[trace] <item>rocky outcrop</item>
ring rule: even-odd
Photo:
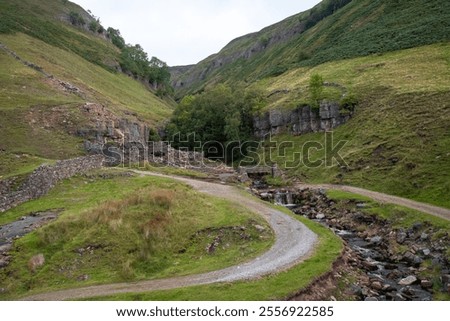
[[[13,178],[9,178],[1,180],[0,181],[0,195],[6,194],[10,192],[12,190],[15,180],[14,176]]]
[[[42,165],[36,169],[33,173],[29,175],[16,191],[5,190],[0,195],[0,212],[3,212],[11,208],[30,200],[35,199],[46,194],[54,187],[56,183],[62,180],[78,174],[84,173],[90,170],[100,168],[103,166],[104,157],[100,155],[89,156],[59,161],[52,165]]]
[[[85,138],[85,142],[84,146],[87,151],[93,153],[99,153],[104,145],[108,143],[112,143],[116,145],[123,145],[130,142],[146,144],[148,140],[150,130],[147,124],[139,120],[137,114],[132,112],[126,112],[124,116],[118,116],[101,104],[95,103],[87,102],[79,107],[85,121],[82,128],[70,126],[70,122],[67,111],[62,108],[57,106],[52,108],[51,114],[38,113],[32,110],[29,114],[29,122],[32,127],[42,124],[47,128],[58,128],[62,123],[65,130],[70,134]],[[0,42],[0,50],[4,51],[24,65],[37,71],[45,77],[45,82],[59,91],[77,95],[85,100],[86,93],[81,89],[72,84],[67,81],[62,80],[47,72],[40,66],[23,59],[15,52],[11,50],[5,45]]]
[[[114,114],[102,105],[94,103],[85,103],[80,109],[90,121],[89,125],[83,128],[78,128],[76,135],[85,138],[84,148],[91,153],[101,153],[104,146],[108,144],[118,146],[123,146],[130,143],[138,144],[146,146],[149,138],[150,128],[147,124],[138,120],[136,115],[130,113],[129,118],[119,117]]]
[[[263,138],[270,134],[275,135],[282,133],[286,133],[294,135],[299,135],[307,133],[325,131],[333,129],[340,125],[344,124],[351,116],[351,114],[341,114],[339,108],[339,104],[331,102],[322,102],[318,111],[313,110],[310,106],[302,106],[292,110],[283,110],[277,109],[269,111],[262,115],[254,117],[254,132],[256,137]]]

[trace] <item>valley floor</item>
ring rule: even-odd
[[[312,257],[313,250],[317,250],[319,241],[317,235],[300,222],[267,204],[244,195],[242,191],[232,186],[181,177],[136,170],[135,173],[142,176],[155,176],[174,179],[192,186],[196,190],[207,194],[214,195],[241,205],[263,216],[269,223],[275,235],[276,241],[270,250],[246,263],[206,273],[185,276],[133,282],[96,285],[80,288],[76,288],[38,294],[24,297],[23,300],[62,300],[106,298],[121,298],[135,295],[139,293],[147,293],[182,288],[219,283],[224,284],[231,282],[253,280],[269,274],[278,273],[292,267],[300,262]],[[355,193],[382,203],[388,203],[403,206],[439,217],[445,220],[450,220],[450,211],[445,209],[389,195],[353,187],[324,184],[309,185],[301,184],[296,187],[303,189],[307,188],[322,189]],[[424,214],[419,219],[426,218]]]

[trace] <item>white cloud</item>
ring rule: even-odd
[[[177,0],[134,0],[122,1],[100,0],[72,0],[87,10],[91,10],[95,15],[100,17],[102,24],[106,27],[110,26],[120,30],[126,41],[133,44],[140,43],[150,56],[156,56],[171,65],[178,65],[195,63],[218,51],[233,39],[248,33],[257,31],[282,19],[310,8],[319,2],[319,0],[296,1],[290,0],[194,0],[187,1]]]

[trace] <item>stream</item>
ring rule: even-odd
[[[373,217],[362,213],[366,203],[355,203],[355,210],[341,215],[338,210],[334,209],[336,213],[332,213],[335,203],[327,198],[324,190],[300,190],[284,188],[270,188],[262,181],[254,181],[251,190],[262,199],[288,208],[298,215],[302,215],[319,223],[331,229],[334,233],[342,238],[357,257],[356,267],[365,273],[368,279],[367,284],[352,284],[352,291],[357,299],[369,301],[426,301],[433,300],[433,282],[420,277],[424,269],[421,264],[426,258],[432,262],[432,268],[439,267],[442,271],[442,283],[445,291],[449,270],[448,262],[443,258],[448,241],[444,241],[443,249],[431,244],[431,237],[422,231],[423,227],[419,224],[407,231],[399,231],[394,236],[390,226],[379,226]],[[408,249],[405,254],[400,257],[391,250],[392,238],[395,238]],[[351,219],[360,220],[369,231],[362,237],[360,232],[351,228],[355,225],[347,222]],[[369,234],[373,227],[376,235]],[[405,244],[410,244],[409,249]]]
[[[32,213],[26,216],[24,216],[13,222],[5,225],[0,225],[0,269],[7,267],[11,259],[9,253],[12,247],[13,241],[25,235],[50,222],[57,218],[59,214],[62,210],[50,210],[48,211]]]

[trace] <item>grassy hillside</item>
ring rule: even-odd
[[[231,42],[217,54],[213,55],[196,65],[175,76],[174,80],[179,98],[188,93],[200,91],[206,86],[221,82],[235,84],[240,82],[245,86],[258,79],[276,76],[299,66],[314,66],[323,62],[382,53],[450,40],[450,2],[443,0],[411,0],[354,0],[343,6],[348,1],[326,0],[311,10],[291,17],[279,23],[252,34],[239,38]],[[318,13],[325,17],[314,24],[308,23]],[[333,4],[339,10],[332,10]]]
[[[358,97],[359,103],[354,116],[349,122],[334,131],[334,147],[340,140],[348,142],[340,153],[346,163],[339,167],[336,163],[331,167],[322,166],[315,168],[309,168],[298,163],[287,171],[290,175],[311,182],[331,182],[359,186],[442,206],[450,207],[450,155],[448,151],[450,138],[450,43],[420,47],[384,54],[326,63],[315,67],[300,67],[277,77],[262,80],[252,85],[270,92],[287,91],[272,96],[268,108],[276,108],[282,106],[292,108],[305,99],[310,75],[318,72],[326,81],[341,84]],[[275,157],[271,160],[265,155],[267,162],[276,161],[283,167],[286,161],[294,160],[294,152],[300,152],[302,145],[309,141],[316,141],[324,143],[324,133],[316,133],[294,137],[286,134],[274,139],[278,141],[292,141],[295,147],[288,150],[285,157]],[[312,159],[324,159],[324,150],[312,151]]]
[[[66,21],[68,14],[74,10],[89,19],[89,15],[76,5],[66,1],[55,0],[49,1],[28,0],[20,2],[12,1],[1,1],[0,6],[0,42],[5,48],[0,48],[0,139],[1,158],[24,153],[52,159],[69,157],[83,153],[82,139],[75,135],[77,130],[97,121],[81,111],[81,106],[87,102],[100,104],[119,118],[137,119],[153,126],[165,119],[171,114],[172,103],[156,97],[152,91],[141,83],[125,75],[114,70],[118,65],[119,50],[103,36],[72,25]],[[25,65],[11,55],[10,51],[15,52],[22,60],[40,67],[44,73]],[[60,80],[78,88],[79,92],[73,93],[60,86]]]
[[[103,67],[113,70],[118,66],[119,52],[109,41],[104,41],[104,35],[87,31],[89,23],[94,19],[77,4],[64,0],[26,0],[22,1],[4,0],[0,4],[0,34],[22,32],[27,34],[32,37],[39,39],[49,44],[72,52],[82,57],[87,60]],[[70,13],[77,13],[85,22],[84,26],[75,26],[70,23]]]

